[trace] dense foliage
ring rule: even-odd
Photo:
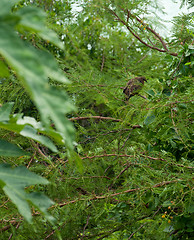
[[[194,35],[194,21],[193,14],[183,14],[174,18],[172,32],[165,38],[159,31],[164,27],[158,13],[164,10],[155,0],[149,1],[94,0],[88,1],[58,0],[12,0],[7,6],[4,0],[0,4],[0,104],[0,162],[5,164],[0,164],[0,185],[5,193],[1,195],[0,203],[1,239],[65,239],[69,240],[82,239],[190,239],[193,235],[193,224],[194,216],[192,172],[194,168],[193,163],[193,125]],[[147,80],[141,90],[127,101],[123,89],[129,80],[138,76],[144,76]],[[182,1],[182,5],[187,3],[192,7],[191,1]],[[47,13],[47,22],[43,10]],[[52,29],[56,32],[61,41],[56,36]],[[32,213],[29,211],[32,204]]]

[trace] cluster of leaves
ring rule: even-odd
[[[58,47],[63,48],[63,44],[59,40],[56,34],[46,28],[44,23],[45,15],[42,11],[36,8],[27,6],[12,13],[12,9],[15,3],[20,2],[15,0],[8,3],[5,1],[1,1],[0,6],[0,45],[2,81],[6,81],[6,79],[13,75],[17,76],[16,78],[22,82],[26,90],[31,97],[40,113],[41,122],[37,122],[33,117],[24,117],[23,113],[17,114],[11,114],[13,103],[7,103],[0,107],[0,127],[36,141],[42,144],[54,152],[58,151],[54,144],[46,135],[53,139],[59,144],[66,145],[71,153],[73,148],[73,136],[74,129],[70,122],[63,115],[75,109],[64,91],[60,91],[48,84],[49,79],[54,79],[65,84],[67,80],[63,75],[56,63],[53,56],[46,51],[42,50],[38,50],[30,45],[27,41],[21,39],[23,33],[27,31],[36,33],[40,37],[57,45]],[[0,176],[2,188],[12,201],[17,205],[18,209],[25,219],[30,222],[32,218],[27,201],[37,206],[39,210],[46,214],[46,209],[51,205],[52,201],[46,199],[45,195],[32,194],[28,195],[21,189],[30,185],[28,184],[48,184],[48,181],[31,173],[24,169],[17,168],[12,170],[7,166],[1,165],[1,171]],[[17,146],[7,142],[4,140],[0,140],[0,148],[1,156],[22,156],[27,154]],[[51,120],[56,129],[51,127]]]
[[[57,239],[130,239],[190,239],[193,234],[193,215],[194,209],[192,196],[193,144],[192,138],[193,108],[193,59],[192,30],[189,17],[175,19],[176,29],[172,37],[164,39],[154,30],[155,22],[150,19],[149,12],[159,7],[155,1],[68,1],[46,1],[23,1],[13,9],[13,12],[6,13],[12,21],[7,23],[10,28],[6,41],[0,41],[0,48],[3,59],[0,65],[6,74],[2,78],[0,86],[2,93],[0,99],[3,104],[0,115],[0,134],[4,139],[0,144],[1,161],[13,164],[13,158],[7,158],[8,153],[14,152],[14,163],[26,165],[31,171],[41,175],[47,179],[36,177],[22,168],[11,169],[2,165],[2,172],[7,172],[6,178],[1,178],[5,191],[13,202],[18,206],[20,212],[30,222],[29,208],[25,209],[13,199],[17,198],[15,191],[9,194],[10,189],[17,189],[24,199],[33,204],[40,212],[34,212],[33,229],[20,217],[10,201],[3,196],[1,207],[2,236],[6,239],[12,234],[17,239]],[[136,95],[126,102],[121,87],[124,87],[130,78],[142,75],[146,77],[147,81],[140,93],[144,98]],[[61,43],[39,22],[43,21],[42,11],[25,5],[34,4],[47,10],[49,26],[57,31],[66,48],[64,54]],[[52,203],[45,195],[33,193],[37,190],[43,192],[57,203],[48,210],[57,220],[54,226],[46,210]],[[73,122],[76,129],[76,153],[72,152],[73,146],[73,129],[70,122]],[[26,96],[22,93],[19,97],[8,92],[28,92],[33,102],[26,101]],[[13,115],[11,111],[13,104],[4,102],[9,101],[9,96],[15,96],[10,99],[16,102],[15,110],[21,113]],[[13,33],[14,43],[25,44],[10,48],[8,35]],[[74,109],[66,95],[65,90],[71,97],[78,109]],[[18,173],[30,178],[17,183]],[[1,42],[6,45],[6,50],[11,49],[8,55],[2,51]],[[66,86],[65,76],[73,83]],[[24,156],[21,147],[32,156]],[[17,144],[20,148],[14,145],[10,146],[5,140]],[[61,70],[57,66],[53,56],[58,60]],[[43,187],[34,184],[47,184],[52,183]],[[49,223],[39,213],[44,213]],[[66,15],[70,19],[64,19],[64,10]],[[22,112],[28,113],[24,118]],[[70,121],[64,118],[65,113]],[[73,159],[77,167],[71,163]],[[180,32],[185,33],[180,38]],[[177,25],[181,20],[182,26]],[[6,68],[7,64],[13,68]],[[72,17],[81,8],[82,10]],[[21,49],[25,49],[24,55]]]

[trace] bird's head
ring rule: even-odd
[[[139,77],[136,77],[137,80],[143,84],[145,83],[143,82],[147,82],[146,78],[143,76]]]

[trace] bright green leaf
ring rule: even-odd
[[[8,77],[9,75],[9,70],[7,66],[4,62],[0,60],[0,77]]]
[[[145,92],[151,96],[155,96],[155,92],[151,89]]]

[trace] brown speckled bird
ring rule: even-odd
[[[124,89],[123,87],[123,93],[127,96],[126,99],[127,100],[128,100],[135,95],[140,95],[138,94],[140,90],[141,90],[143,86],[145,81],[147,82],[146,78],[144,77],[136,77],[128,81],[127,85]]]

